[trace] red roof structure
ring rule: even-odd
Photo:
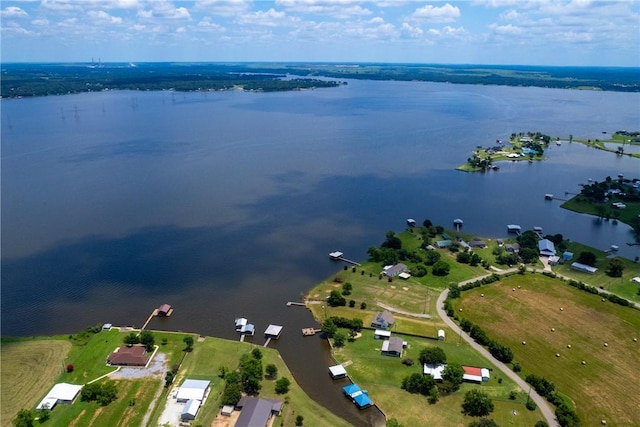
[[[158,309],[158,315],[164,315],[166,316],[168,314],[172,307],[168,304],[162,304]]]
[[[146,349],[144,345],[125,346],[120,347],[110,354],[107,360],[108,365],[125,366],[146,366],[149,360],[150,356],[146,354]]]

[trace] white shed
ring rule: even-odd
[[[445,331],[441,329],[439,329],[438,332],[438,340],[444,340],[445,338]]]

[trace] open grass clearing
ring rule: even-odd
[[[463,309],[461,316],[481,326],[490,337],[510,347],[526,373],[541,375],[555,383],[557,389],[571,398],[584,425],[597,425],[603,419],[616,425],[640,425],[640,413],[628,409],[640,407],[639,379],[640,363],[640,350],[637,343],[632,340],[640,335],[640,312],[605,301],[600,297],[573,288],[557,280],[539,274],[512,275],[494,284],[465,292],[455,303],[456,310]]]
[[[375,340],[373,331],[364,330],[361,337],[352,342],[346,343],[345,347],[334,349],[334,357],[341,363],[348,361],[353,362],[346,368],[352,380],[368,391],[370,396],[389,418],[395,418],[406,426],[412,425],[468,425],[472,419],[461,414],[461,405],[465,391],[474,388],[479,388],[491,396],[497,409],[491,416],[500,425],[532,425],[543,418],[538,411],[530,412],[524,406],[524,392],[514,383],[502,375],[492,363],[473,350],[471,346],[451,335],[445,342],[410,336],[401,336],[409,344],[402,358],[385,356],[380,353],[383,340]],[[455,362],[471,366],[486,367],[492,370],[492,377],[490,381],[479,384],[464,384],[460,390],[448,396],[442,396],[439,402],[434,405],[429,405],[425,396],[410,394],[400,388],[403,378],[414,373],[422,373],[422,368],[418,361],[420,350],[430,346],[439,346],[446,352],[448,362]],[[407,358],[414,359],[414,365],[407,367],[400,362]],[[512,390],[520,393],[516,401],[509,400],[509,394]],[[513,408],[518,412],[517,417],[512,414]],[[511,424],[515,419],[517,424]]]
[[[11,421],[21,409],[27,409],[35,406],[51,387],[56,379],[64,369],[64,361],[71,347],[69,341],[48,339],[26,340],[15,341],[3,341],[0,347],[1,385],[0,389],[1,407],[0,418],[2,427],[12,425]]]

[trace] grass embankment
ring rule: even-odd
[[[629,146],[633,145],[636,146],[640,145],[636,138],[621,134],[614,133],[611,138],[609,138],[602,140],[597,138],[593,139],[573,139],[570,141],[581,143],[590,147],[617,154],[631,157],[640,158],[640,153],[632,153],[624,152],[625,146]],[[616,148],[607,147],[607,144],[619,144],[614,147]],[[569,141],[569,138],[565,139]]]
[[[67,340],[40,339],[28,339],[11,341],[3,340],[0,349],[1,382],[0,393],[1,402],[0,425],[4,427],[12,425],[11,421],[18,411],[26,407],[32,407],[38,404],[40,399],[49,389],[55,380],[64,369],[65,358],[72,346]]]
[[[611,203],[618,201],[623,202],[627,207],[623,209],[616,209],[610,206],[610,204],[606,206],[606,210],[603,212],[610,218],[616,218],[612,215],[617,215],[618,219],[608,219],[600,218],[603,214],[597,210],[604,205],[598,204],[585,201],[584,202],[580,196],[574,196],[560,206],[565,209],[580,213],[583,213],[595,216],[600,221],[606,223],[610,222],[615,225],[615,221],[620,221],[630,226],[640,214],[640,202],[625,201],[615,198],[611,199]],[[632,240],[630,236],[630,241]]]
[[[456,312],[461,308],[463,317],[482,327],[490,337],[511,348],[515,355],[515,360],[521,362],[524,374],[532,373],[550,379],[559,391],[570,397],[584,425],[595,425],[606,419],[608,425],[632,426],[640,424],[640,412],[629,409],[640,407],[640,391],[639,387],[640,355],[639,343],[634,341],[640,333],[640,312],[613,304],[597,296],[573,288],[557,280],[537,274],[512,275],[491,285],[464,292],[460,300],[455,301]]]

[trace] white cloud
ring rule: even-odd
[[[33,19],[35,20],[31,21],[31,24],[35,26],[48,26],[49,24],[49,20],[45,19]]]
[[[12,35],[25,36],[30,36],[34,34],[33,32],[28,30],[24,28],[16,22],[5,22],[1,28],[1,32]]]
[[[372,11],[361,6],[362,1],[358,0],[276,0],[276,5],[285,9],[288,11],[307,14],[327,15],[339,19],[345,19],[353,17],[359,17],[371,15]]]
[[[453,6],[448,3],[440,7],[435,7],[431,5],[426,5],[423,7],[416,9],[411,16],[416,20],[437,23],[446,23],[453,22],[460,17],[460,10],[457,6]]]
[[[192,18],[188,10],[184,7],[175,7],[172,3],[162,0],[164,1],[156,1],[150,4],[152,9],[146,10],[139,10],[138,15],[140,18],[149,20],[153,19],[168,20],[188,20]]]
[[[496,34],[505,35],[519,35],[524,33],[524,31],[522,27],[515,26],[511,24],[507,24],[509,25],[502,25],[504,26],[496,25],[491,25],[490,27]]]
[[[422,36],[423,36],[424,32],[420,27],[414,26],[406,22],[404,22],[401,27],[401,30],[402,34],[408,37],[413,38],[418,38]]]
[[[196,0],[195,7],[198,10],[203,10],[214,15],[227,16],[233,16],[248,11],[250,7],[249,1],[245,0]]]
[[[273,27],[281,25],[287,25],[288,20],[285,12],[276,11],[272,8],[266,11],[258,11],[250,14],[246,14],[242,15],[237,18],[237,22],[247,25],[254,25],[269,26]]]
[[[0,16],[2,16],[2,18],[27,18],[29,14],[19,7],[13,6],[9,6],[0,12]]]
[[[111,15],[104,11],[88,11],[87,14],[93,21],[94,23],[99,24],[121,24],[124,20],[120,17],[111,16]]]
[[[428,30],[428,35],[432,37],[443,38],[461,38],[467,35],[467,31],[462,27],[456,28],[450,26],[446,26],[440,29],[432,28]]]
[[[203,32],[220,32],[225,30],[224,27],[215,23],[211,22],[211,18],[207,17],[205,17],[194,27],[196,31]]]

